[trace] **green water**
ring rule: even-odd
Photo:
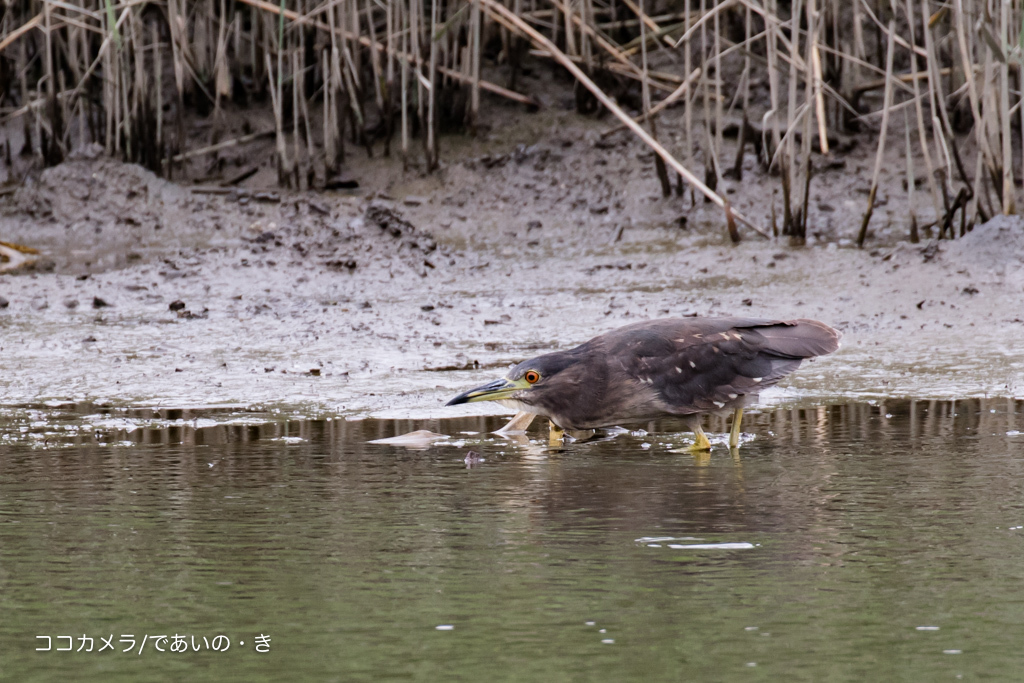
[[[655,432],[571,445],[553,453],[539,430],[525,446],[480,433],[501,425],[490,419],[412,422],[272,421],[265,425],[157,426],[129,431],[80,430],[64,438],[28,439],[47,425],[73,424],[79,416],[39,411],[33,426],[0,448],[0,679],[14,681],[210,680],[215,681],[886,681],[1019,680],[1024,674],[1024,439],[1024,410],[1018,402],[992,400],[951,403],[904,401],[750,415],[744,429],[752,437],[737,460],[720,446],[707,458],[674,452],[689,436]],[[366,441],[422,428],[454,434],[457,441],[418,452]],[[171,635],[196,636],[201,651],[169,652]],[[230,650],[217,652],[200,645],[218,635],[230,637]],[[751,547],[688,549],[669,545],[744,543]],[[472,447],[485,461],[469,469],[463,459]],[[269,635],[269,652],[257,653],[254,638]],[[77,652],[83,635],[94,639],[93,652]],[[162,654],[152,647],[155,635],[168,635]],[[123,634],[135,635],[134,649],[124,653]],[[97,649],[113,635],[113,649]]]

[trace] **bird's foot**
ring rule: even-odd
[[[711,449],[711,444],[703,430],[699,425],[694,429],[695,441],[687,450],[694,452],[707,451]]]
[[[565,432],[553,422],[549,422],[549,445],[552,447],[560,447],[563,443]]]

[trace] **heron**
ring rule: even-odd
[[[521,427],[536,415],[549,419],[553,437],[560,437],[563,430],[592,430],[668,417],[679,417],[696,436],[692,450],[708,450],[712,446],[701,426],[703,415],[733,413],[728,446],[738,448],[743,407],[756,400],[759,393],[798,369],[803,360],[832,353],[839,347],[840,332],[821,322],[809,319],[779,320],[754,318],[724,317],[716,318],[668,318],[638,322],[614,329],[571,349],[544,354],[518,363],[502,378],[464,392],[450,400],[446,406],[494,400],[520,412],[513,421]]]

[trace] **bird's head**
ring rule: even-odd
[[[482,401],[498,401],[517,410],[550,416],[553,411],[571,399],[579,389],[579,376],[572,368],[579,363],[579,355],[573,351],[546,354],[520,363],[512,368],[504,377],[460,394],[449,401],[447,406]]]

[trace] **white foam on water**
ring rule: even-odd
[[[706,549],[710,550],[717,549],[727,550],[750,549],[756,547],[752,544],[747,542],[738,542],[736,543],[698,544],[691,544],[687,545],[677,544],[670,544],[666,547],[673,549],[702,550]]]

